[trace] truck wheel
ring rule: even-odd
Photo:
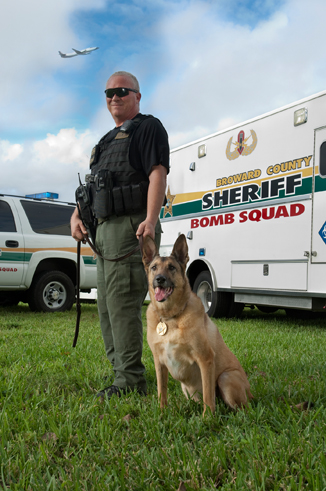
[[[59,271],[53,271],[49,272],[44,272],[38,275],[33,281],[29,294],[29,298],[28,303],[32,311],[55,312],[62,312],[68,310],[70,310],[75,300],[75,288],[73,282],[66,274]]]
[[[280,309],[277,307],[261,305],[256,305],[257,308],[263,313],[267,313],[267,314],[271,313],[275,313],[275,312]]]
[[[234,294],[231,294],[231,300],[229,309],[228,313],[228,317],[231,318],[240,318],[245,305],[243,303],[235,302],[234,301]]]
[[[230,306],[230,301],[231,299],[229,294],[225,292],[214,292],[210,273],[207,271],[202,271],[198,276],[195,281],[193,286],[193,290],[201,300],[204,306],[206,313],[211,317],[223,317],[227,316]]]

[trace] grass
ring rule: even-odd
[[[145,340],[144,353],[149,392],[145,398],[132,393],[126,397],[101,403],[93,397],[105,384],[102,379],[111,372],[105,356],[100,332],[96,305],[83,305],[79,340],[76,349],[72,348],[76,312],[48,314],[30,312],[26,304],[14,308],[4,308],[0,313],[0,490],[154,490],[175,491],[183,481],[186,490],[326,490],[326,361],[325,318],[310,320],[288,319],[282,311],[268,315],[246,309],[240,320],[221,319],[216,321],[226,342],[239,359],[248,375],[255,398],[247,411],[231,412],[219,401],[215,415],[209,414],[203,419],[201,405],[185,399],[177,382],[169,378],[169,408],[161,412],[157,404],[155,371],[151,353]],[[294,407],[304,402],[308,403],[303,407]]]

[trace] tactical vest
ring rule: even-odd
[[[127,120],[119,129],[118,133],[110,138],[110,132],[102,138],[92,151],[90,163],[91,174],[85,177],[90,184],[92,199],[92,207],[94,215],[100,221],[108,218],[112,215],[125,215],[138,212],[145,209],[147,204],[147,194],[149,181],[147,175],[143,172],[138,171],[133,168],[130,163],[129,154],[130,145],[134,131],[144,120],[152,116],[139,115],[132,120]]]

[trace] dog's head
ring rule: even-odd
[[[145,236],[143,244],[143,262],[148,279],[149,286],[149,290],[152,301],[161,302],[168,300],[175,290],[183,288],[187,282],[185,273],[186,265],[189,259],[188,252],[188,248],[185,236],[182,233],[175,242],[171,256],[167,257],[161,257],[155,243],[151,237]]]

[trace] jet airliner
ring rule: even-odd
[[[75,53],[68,53],[66,54],[59,51],[59,55],[63,58],[68,58],[73,57],[79,55],[87,55],[91,54],[92,51],[99,49],[99,47],[90,47],[92,48],[88,48],[81,50],[79,50],[72,48],[74,52]]]

